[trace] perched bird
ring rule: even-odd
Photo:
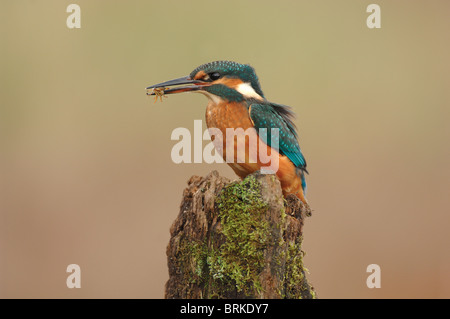
[[[156,95],[156,98],[166,94],[186,92],[197,92],[206,95],[209,100],[206,111],[206,121],[208,128],[216,128],[222,132],[222,137],[214,139],[214,145],[221,150],[222,156],[226,160],[226,153],[234,150],[234,161],[226,161],[240,178],[244,178],[249,174],[262,169],[266,163],[260,158],[259,148],[265,148],[266,153],[278,157],[278,168],[276,175],[280,181],[284,196],[294,194],[307,204],[305,197],[306,187],[305,175],[307,165],[298,143],[293,110],[288,106],[269,102],[265,97],[254,69],[249,65],[228,61],[216,61],[204,64],[196,68],[187,76],[150,86],[146,89],[154,89],[147,95]],[[227,140],[226,128],[247,130],[248,135],[244,140],[234,136],[232,141]],[[256,147],[249,142],[255,139],[259,141],[258,152],[252,153],[251,149]],[[243,158],[238,158],[236,149],[246,149]],[[278,129],[278,136],[272,140],[271,129]]]

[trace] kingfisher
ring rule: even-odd
[[[212,137],[214,144],[228,164],[241,179],[252,173],[263,169],[266,162],[260,158],[260,152],[251,153],[252,146],[249,141],[258,140],[258,151],[262,146],[267,153],[278,158],[278,169],[275,173],[280,182],[284,197],[292,193],[307,205],[305,176],[308,172],[305,158],[302,153],[298,141],[297,129],[294,121],[295,115],[291,107],[271,102],[266,99],[261,88],[258,78],[253,67],[247,64],[242,64],[230,61],[215,61],[198,66],[189,75],[147,87],[147,95],[156,95],[156,99],[166,94],[172,94],[186,92],[203,93],[208,99],[205,118],[208,129],[218,129],[222,134]],[[242,139],[234,135],[232,140],[227,142],[227,129],[244,129],[249,138]],[[237,160],[238,152],[234,152],[234,161],[229,161],[225,154],[230,151],[230,145],[234,150],[245,149],[244,157]],[[273,134],[273,129],[277,129],[278,134]],[[273,139],[271,135],[278,135]]]

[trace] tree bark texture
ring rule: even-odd
[[[171,237],[167,250],[169,273],[169,279],[166,284],[165,298],[316,298],[315,290],[306,279],[307,270],[303,267],[302,232],[305,217],[311,214],[310,208],[294,196],[283,197],[279,181],[274,175],[257,173],[247,176],[243,181],[233,182],[214,171],[205,177],[193,176],[188,182],[188,187],[184,190],[179,213],[170,230]]]

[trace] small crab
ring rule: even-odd
[[[164,92],[167,88],[165,87],[160,87],[158,88],[153,88],[151,92],[146,94],[149,95],[155,95],[155,98],[154,103],[156,103],[159,97],[161,102],[163,101],[163,97],[167,98],[167,97]]]

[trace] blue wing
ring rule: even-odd
[[[260,137],[268,145],[276,149],[276,142],[278,142],[279,147],[278,152],[288,157],[296,167],[306,172],[306,162],[298,143],[295,125],[292,120],[294,115],[290,108],[287,106],[276,104],[268,102],[267,104],[258,104],[254,103],[249,106],[249,114]],[[279,128],[279,133],[278,140],[274,137],[275,146],[271,145],[271,128]],[[258,130],[261,128],[267,128],[267,130],[262,131]]]

